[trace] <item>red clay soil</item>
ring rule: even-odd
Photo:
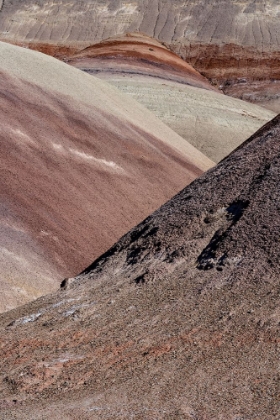
[[[172,50],[183,57],[201,73],[213,81],[222,82],[227,80],[234,80],[240,78],[248,78],[248,80],[267,80],[280,79],[280,69],[279,65],[280,55],[279,51],[261,51],[256,48],[228,43],[223,45],[211,45],[200,43],[196,43],[188,45],[180,45],[179,43],[172,46]]]
[[[279,88],[280,74],[280,54],[278,50],[274,50],[263,51],[253,47],[238,45],[234,44],[214,45],[198,43],[187,45],[183,45],[179,43],[174,43],[171,47],[171,49],[193,66],[198,71],[210,80],[212,84],[220,88],[225,94],[267,107],[266,108],[280,112]]]
[[[78,277],[64,283],[60,291],[2,315],[0,321],[2,332],[0,365],[1,377],[0,388],[3,419],[125,419],[270,420],[278,419],[280,411],[279,374],[280,316],[279,310],[280,246],[279,238],[280,216],[279,186],[280,178],[280,115],[264,127],[213,169],[204,174],[126,235]]]
[[[27,48],[40,52],[44,54],[49,55],[55,58],[63,60],[80,52],[82,47],[74,46],[63,45],[48,43],[40,43],[34,42],[36,43],[30,42],[27,43],[25,42],[9,41],[10,44],[25,48]]]
[[[65,60],[70,64],[88,71],[111,69],[113,64],[114,72],[122,72],[142,74],[152,76],[156,76],[165,79],[172,80],[198,87],[215,90],[208,81],[191,66],[156,40],[142,34],[137,33],[133,34],[129,34],[106,40],[88,47]]]

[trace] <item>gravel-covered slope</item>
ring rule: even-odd
[[[133,418],[140,419],[169,419],[274,420],[279,418],[279,264],[280,254],[279,237],[280,215],[279,188],[280,166],[280,117],[278,116],[259,131],[215,168],[200,177],[126,235],[78,277],[63,283],[61,291],[40,299],[26,306],[1,316],[2,339],[1,356],[1,404],[4,419],[46,418],[85,419]]]

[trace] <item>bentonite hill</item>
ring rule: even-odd
[[[7,42],[20,43],[45,52],[62,56],[68,55],[103,39],[128,32],[142,32],[163,42],[229,94],[262,104],[269,108],[279,112],[279,45],[280,41],[279,20],[279,2],[275,0],[178,0],[174,1],[168,0],[47,0],[1,0],[0,27],[0,39]]]
[[[1,131],[1,222],[0,253],[1,283],[0,311],[7,310],[51,291],[63,277],[75,275],[109,247],[122,235],[214,163],[188,144],[191,143],[214,161],[219,161],[262,125],[275,116],[273,112],[221,94],[203,77],[189,65],[151,38],[134,34],[102,43],[84,50],[68,62],[79,66],[98,67],[108,75],[104,78],[114,84],[118,67],[126,78],[123,82],[131,88],[129,95],[143,103],[183,138],[163,124],[146,109],[107,84],[46,55],[0,42],[1,98],[0,106],[3,120]],[[118,51],[123,49],[126,56],[111,60],[112,48]],[[106,63],[101,62],[105,53]]]
[[[280,119],[279,115],[219,164],[196,180],[125,236],[78,277],[64,282],[60,291],[17,309],[1,315],[1,407],[3,419],[127,419],[276,420],[280,415],[279,382],[279,322],[280,199],[279,194],[280,170]]]
[[[135,99],[151,111],[166,124],[212,160],[218,162],[244,141],[262,125],[274,117],[274,113],[261,107],[222,94],[218,89],[213,87],[207,79],[203,77],[191,66],[154,39],[138,33],[132,33],[108,39],[84,49],[76,55],[67,59],[68,64],[73,65],[110,83],[129,96]]]
[[[214,163],[165,125],[146,109],[109,85],[49,56],[5,43],[0,43],[0,108],[1,114],[0,149],[1,178],[0,189],[1,198],[0,217],[0,286],[2,292],[0,298],[0,311],[7,310],[56,289],[63,277],[77,274],[131,228]]]

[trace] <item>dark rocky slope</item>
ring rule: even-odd
[[[3,419],[47,418],[82,419],[160,419],[235,420],[278,419],[280,411],[279,400],[279,324],[280,196],[279,192],[280,170],[280,115],[266,125],[215,168],[204,174],[125,236],[75,280],[66,282],[61,291],[1,316],[1,399]]]

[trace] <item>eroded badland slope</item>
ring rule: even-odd
[[[166,124],[215,162],[218,162],[244,141],[261,126],[274,117],[274,113],[252,104],[228,97],[215,88],[191,66],[154,39],[139,33],[130,33],[123,36],[114,37],[84,49],[79,53],[67,59],[68,63],[110,83],[145,106]]]
[[[212,162],[137,103],[105,83],[48,56],[0,42],[0,61],[1,83],[0,97],[1,139],[0,145],[1,175],[0,191],[1,195],[1,230],[0,241],[1,285],[0,310],[6,310],[35,298],[56,288],[63,277],[75,275],[110,246],[123,234],[192,180],[211,166]]]
[[[0,317],[2,333],[1,358],[1,405],[4,419],[46,418],[85,419],[133,418],[138,419],[216,419],[229,420],[276,419],[279,415],[279,262],[280,255],[279,236],[280,215],[279,188],[280,166],[280,116],[260,130],[226,159],[196,180],[126,235],[82,274],[59,291]]]
[[[24,1],[4,0],[2,4],[0,19],[0,39],[10,42],[21,43],[51,54],[66,55],[96,42],[121,33],[140,31],[158,39],[189,62],[199,71],[219,85],[229,94],[262,104],[276,111],[280,112],[279,99],[279,45],[280,41],[279,22],[279,2],[275,0],[264,1],[240,0],[227,1],[219,0],[180,0],[175,2],[159,0],[150,1],[146,0],[103,0],[79,1],[54,0],[42,1],[28,0]]]

